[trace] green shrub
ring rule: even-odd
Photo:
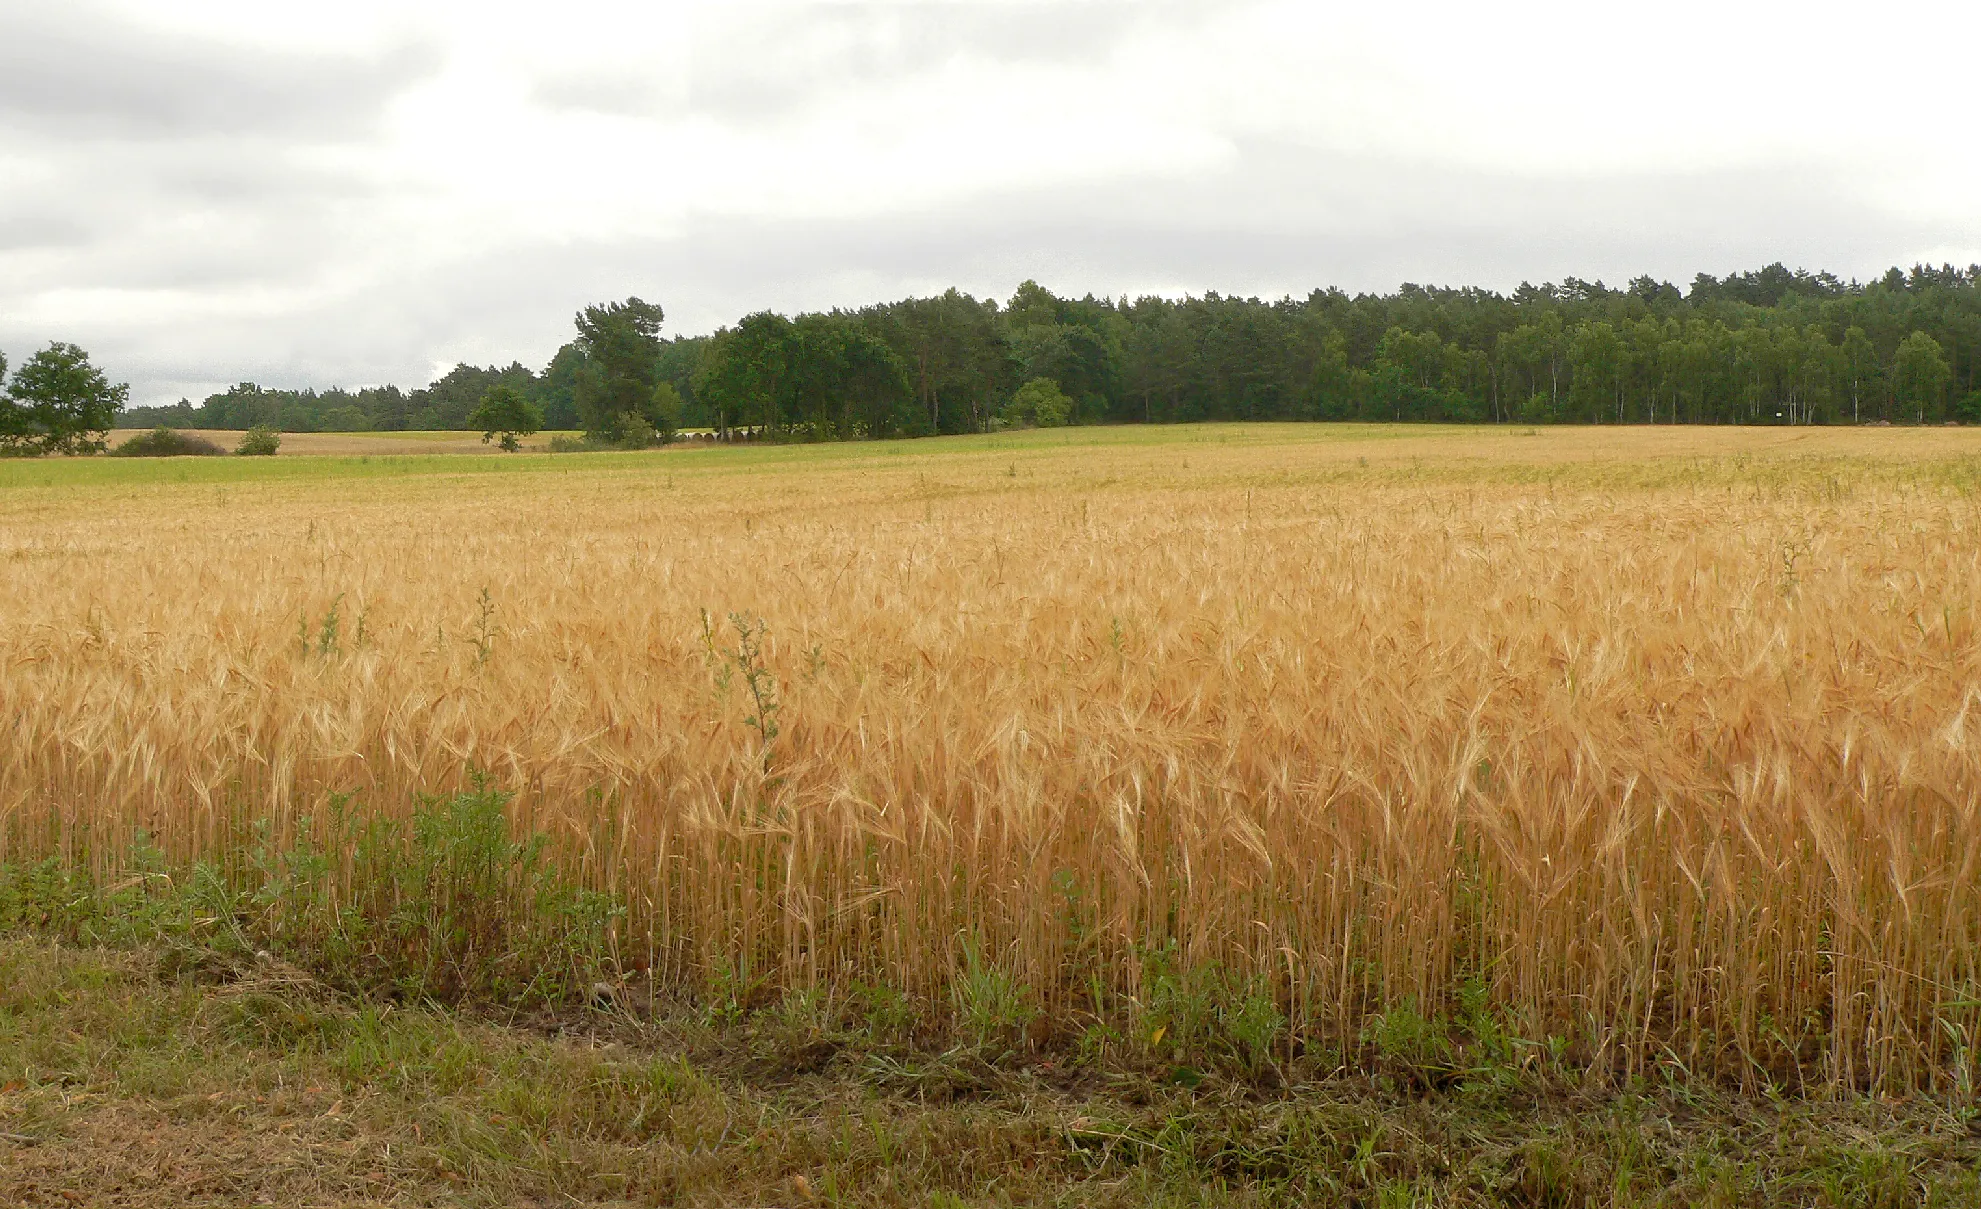
[[[642,416],[626,415],[618,418],[602,431],[588,431],[577,436],[553,435],[548,444],[549,452],[560,453],[622,451],[637,451],[647,449],[670,439]]]
[[[653,424],[641,415],[627,415],[619,427],[615,447],[626,450],[639,450],[649,448],[660,442],[660,434]]]
[[[159,427],[128,439],[109,452],[111,456],[128,457],[210,456],[221,455],[226,451],[212,441],[195,433],[163,427]]]
[[[256,425],[248,429],[235,451],[238,456],[273,456],[278,452],[281,442],[281,434],[269,425]]]

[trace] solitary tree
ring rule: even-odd
[[[479,405],[469,417],[470,425],[484,429],[483,443],[499,438],[500,449],[513,452],[519,448],[518,437],[531,435],[540,430],[543,422],[542,414],[519,390],[500,384],[485,393]]]
[[[0,452],[32,456],[50,453],[79,454],[101,452],[105,447],[105,437],[128,396],[127,384],[111,384],[102,372],[91,364],[86,353],[75,345],[57,342],[31,357],[15,371],[5,396],[0,398]],[[5,360],[0,358],[0,373],[5,371]]]

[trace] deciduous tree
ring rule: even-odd
[[[1901,406],[1913,409],[1916,422],[1924,423],[1929,412],[1936,413],[1951,372],[1938,341],[1923,331],[1915,331],[1898,345],[1893,359],[1892,372],[1894,396]]]
[[[513,452],[519,448],[519,438],[534,434],[542,428],[543,415],[520,391],[508,386],[496,386],[487,392],[468,420],[473,426],[484,430],[482,439],[484,443],[498,439],[502,450]]]
[[[15,370],[4,397],[0,397],[0,452],[33,456],[50,453],[80,454],[102,452],[107,433],[128,396],[128,385],[111,383],[78,346],[58,342],[32,356]],[[0,373],[6,364],[0,359]]]

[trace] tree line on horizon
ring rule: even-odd
[[[234,429],[266,425],[289,431],[472,429],[489,394],[525,404],[546,430],[583,430],[598,442],[635,443],[687,428],[809,439],[982,432],[1011,425],[1260,420],[1769,424],[1981,422],[1981,265],[1897,268],[1866,284],[1774,265],[1722,279],[1700,273],[1686,290],[1643,276],[1618,289],[1573,278],[1505,293],[1407,284],[1394,293],[1349,295],[1335,288],[1272,301],[1207,293],[1199,297],[1063,298],[1028,280],[1004,304],[959,292],[794,317],[757,312],[709,336],[664,338],[661,307],[635,298],[579,313],[576,334],[543,368],[458,366],[423,389],[279,390],[245,382],[195,404],[125,409],[120,425]]]

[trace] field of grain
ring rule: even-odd
[[[111,875],[139,827],[179,861],[237,852],[256,819],[287,836],[341,798],[387,812],[486,770],[573,870],[630,905],[615,940],[623,965],[682,986],[897,987],[934,1004],[997,992],[1058,1021],[1152,1039],[1247,1005],[1227,1026],[1287,1048],[1350,1054],[1396,1020],[1472,1011],[1606,1078],[1673,1071],[1760,1083],[1973,1095],[1981,1002],[1981,433],[1958,430],[1466,430],[1261,426],[1045,433],[913,443],[604,455],[0,464],[0,862],[57,852]]]

